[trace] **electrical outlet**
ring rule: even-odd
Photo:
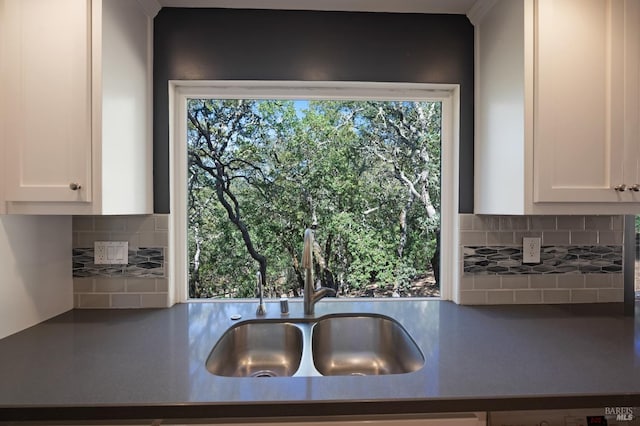
[[[523,258],[522,263],[540,263],[541,238],[537,237],[523,237]]]
[[[96,241],[94,244],[94,264],[128,264],[128,242],[108,241]]]

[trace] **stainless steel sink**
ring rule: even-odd
[[[334,316],[323,318],[313,327],[312,342],[313,361],[316,369],[323,375],[379,375],[409,373],[420,369],[424,364],[424,357],[416,344],[404,328],[396,321],[388,317],[372,315],[363,315],[359,316]]]
[[[298,370],[301,361],[303,346],[303,337],[301,329],[292,323],[285,322],[251,321],[235,325],[227,330],[214,347],[206,362],[206,368],[213,374],[221,376],[242,377],[266,377],[291,376]]]
[[[403,327],[392,318],[374,314],[339,314],[315,318],[292,319],[287,321],[269,320],[252,320],[237,324],[226,331],[214,346],[206,362],[206,368],[214,375],[232,377],[322,376],[350,375],[354,376],[410,373],[419,369],[424,365],[424,357],[415,342]]]

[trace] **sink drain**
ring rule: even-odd
[[[256,378],[265,377],[277,377],[277,374],[274,372],[270,370],[262,370],[252,373],[250,377],[258,377]]]

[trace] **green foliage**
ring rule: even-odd
[[[188,241],[190,265],[190,297],[251,297],[255,291],[256,256],[249,256],[247,241],[267,260],[266,287],[268,296],[300,294],[299,260],[304,228],[317,226],[316,237],[324,259],[323,269],[331,272],[343,295],[355,294],[372,285],[393,290],[408,286],[414,278],[429,273],[430,259],[435,251],[440,219],[440,138],[441,104],[437,102],[372,102],[314,101],[310,102],[194,99],[189,102],[188,144],[189,156]],[[235,224],[220,200],[227,200],[237,215]],[[241,231],[240,222],[246,225],[246,236]]]

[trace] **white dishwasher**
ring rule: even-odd
[[[597,409],[540,410],[520,411],[489,412],[487,418],[489,426],[640,426],[640,408],[636,407],[605,407]]]
[[[458,413],[426,415],[407,417],[395,417],[391,416],[342,418],[319,418],[312,420],[283,421],[278,421],[234,423],[198,423],[197,421],[192,423],[178,423],[166,422],[154,423],[154,425],[183,426],[201,425],[216,426],[434,426],[438,425],[447,426],[486,426],[486,414],[483,412],[475,413]]]
[[[318,417],[287,419],[246,420],[232,423],[224,422],[217,422],[212,419],[193,419],[177,421],[173,420],[156,419],[152,420],[116,421],[105,420],[101,421],[77,421],[67,422],[63,421],[43,422],[14,422],[4,423],[0,421],[0,425],[13,426],[193,426],[197,425],[204,426],[434,426],[438,425],[447,426],[486,426],[486,415],[483,411],[478,413],[463,413],[412,415],[356,416],[324,417]]]

